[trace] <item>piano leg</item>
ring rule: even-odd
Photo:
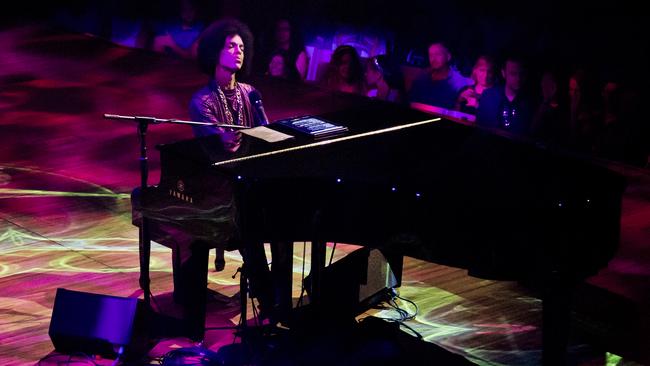
[[[278,320],[287,320],[293,307],[292,298],[293,264],[293,242],[289,241],[271,241],[272,262],[271,267],[271,274],[273,279],[273,283]]]
[[[310,303],[317,313],[319,309],[318,309],[322,302],[321,292],[322,278],[322,270],[325,266],[326,262],[326,242],[321,240],[312,240],[311,267],[310,271],[311,281],[311,288]]]
[[[542,362],[544,366],[561,366],[567,364],[567,351],[570,325],[571,319],[570,313],[572,293],[575,287],[574,281],[559,273],[551,273],[545,280],[543,297],[542,332]]]
[[[202,340],[204,335],[205,327],[207,292],[207,282],[209,255],[209,247],[204,243],[198,242],[194,242],[189,245],[178,245],[172,248],[173,279],[174,281],[174,301],[183,306],[187,327],[187,336],[193,340],[198,341]]]
[[[140,272],[139,282],[140,288],[143,290],[145,306],[150,307],[150,277],[149,273],[150,263],[150,254],[151,244],[149,228],[149,220],[143,216],[139,230],[139,250]]]

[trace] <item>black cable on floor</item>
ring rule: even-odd
[[[411,304],[415,307],[415,311],[413,315],[411,315],[406,319],[404,320],[410,320],[415,318],[419,312],[419,309],[416,303],[410,300],[397,295],[396,297],[403,301],[405,301]]]

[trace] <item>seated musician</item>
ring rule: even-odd
[[[198,48],[198,61],[202,71],[210,76],[208,84],[193,95],[190,104],[190,116],[192,120],[251,127],[258,125],[260,120],[251,104],[249,95],[254,89],[251,85],[237,81],[237,76],[245,73],[250,69],[253,46],[253,37],[247,25],[235,20],[222,20],[214,23],[203,32]],[[287,246],[282,246],[277,243],[272,243],[273,267],[274,277],[270,276],[265,254],[261,243],[247,243],[242,252],[253,294],[259,301],[262,316],[271,314],[277,294],[273,290],[273,282],[279,282],[276,273],[282,262],[292,256],[280,255],[280,251],[287,250]],[[239,149],[242,139],[242,134],[236,130],[212,126],[193,126],[193,132],[196,137],[214,135],[220,139],[225,150],[234,152]],[[223,269],[223,246],[218,248],[215,266],[217,270]]]

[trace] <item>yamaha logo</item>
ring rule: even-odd
[[[185,189],[185,185],[183,181],[182,180],[178,180],[176,185],[177,189],[178,190],[169,189],[169,195],[190,203],[193,203],[193,198],[190,196],[183,193]]]

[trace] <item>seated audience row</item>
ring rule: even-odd
[[[490,56],[480,56],[473,67],[471,78],[464,77],[451,63],[451,55],[447,47],[441,42],[433,42],[429,48],[430,67],[406,89],[404,81],[397,77],[399,70],[391,65],[386,55],[371,57],[366,62],[364,79],[361,71],[364,67],[353,47],[345,45],[338,48],[333,55],[328,76],[323,84],[334,91],[363,94],[372,97],[395,102],[419,103],[449,110],[455,110],[474,115],[479,126],[507,131],[514,134],[538,140],[547,144],[595,154],[602,157],[625,161],[646,166],[649,148],[643,140],[649,127],[643,124],[639,106],[639,91],[611,78],[603,80],[600,89],[596,84],[593,76],[584,70],[579,69],[565,76],[557,71],[547,70],[541,73],[538,86],[531,88],[527,82],[531,73],[523,59],[514,55],[506,56],[498,67]]]

